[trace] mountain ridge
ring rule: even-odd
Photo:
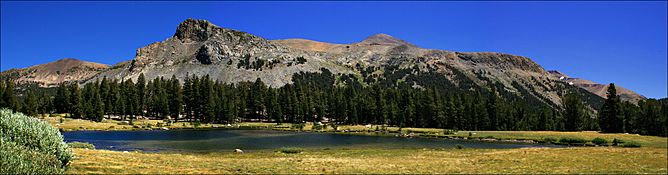
[[[187,19],[178,25],[175,34],[163,41],[153,43],[137,49],[135,58],[97,71],[92,77],[84,76],[69,81],[90,82],[105,78],[111,78],[125,80],[135,80],[142,73],[149,79],[174,76],[181,80],[193,75],[201,76],[208,75],[212,78],[227,83],[253,81],[258,78],[271,87],[278,87],[292,83],[292,75],[302,72],[321,72],[324,68],[335,74],[349,74],[361,78],[365,81],[400,81],[411,76],[422,76],[432,73],[436,73],[458,88],[477,86],[477,87],[496,87],[535,101],[558,105],[566,83],[527,57],[493,52],[457,52],[433,49],[425,49],[386,34],[375,34],[355,43],[343,44],[336,44],[303,39],[268,40],[245,32],[220,27],[205,20]],[[629,90],[621,92],[637,95],[629,95],[630,99],[645,98]],[[601,97],[598,89],[580,87]],[[573,83],[577,86],[594,86],[590,83]],[[413,84],[420,86],[422,82],[411,80]],[[394,79],[389,76],[398,76],[404,78]]]

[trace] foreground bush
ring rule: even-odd
[[[72,143],[68,143],[69,147],[74,148],[80,148],[95,149],[95,146],[92,144],[85,142],[70,142]]]
[[[281,148],[279,151],[283,153],[290,154],[294,154],[303,152],[303,149],[301,148],[292,147],[289,147],[285,148]]]
[[[54,173],[62,173],[65,167],[73,157],[72,153],[67,144],[63,142],[63,138],[59,131],[47,123],[34,118],[29,117],[21,113],[14,113],[10,110],[3,108],[0,112],[0,155],[1,159],[0,174],[10,174],[41,173],[49,174]]]
[[[40,152],[31,150],[24,147],[13,142],[7,141],[1,138],[0,145],[0,174],[56,174],[63,173],[63,169],[61,167],[61,163],[55,156],[44,154]]]

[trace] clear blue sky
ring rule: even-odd
[[[410,42],[422,47],[455,51],[487,51],[508,53],[530,57],[548,70],[556,69],[574,77],[580,77],[602,83],[614,82],[648,97],[659,98],[667,96],[667,2],[421,2],[417,3],[401,2],[5,2],[1,4],[1,70],[26,67],[68,57],[109,64],[132,59],[137,48],[171,37],[180,22],[190,17],[208,20],[222,27],[237,29],[269,39],[303,38],[336,43],[348,43],[355,42],[375,33],[385,33]]]

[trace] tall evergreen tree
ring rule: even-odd
[[[565,130],[570,131],[580,131],[583,129],[584,111],[584,106],[581,99],[580,95],[575,92],[569,92],[562,98],[563,104],[563,114],[564,118]]]
[[[132,100],[136,101],[136,110],[134,114],[142,116],[146,115],[144,114],[146,99],[146,82],[145,77],[143,73],[141,73],[137,79],[137,82],[135,83],[136,89],[136,94],[133,94],[135,99]]]
[[[624,132],[623,121],[622,115],[620,115],[620,101],[619,97],[616,92],[616,89],[614,83],[611,83],[608,88],[606,95],[606,99],[603,105],[599,111],[599,125],[602,132],[613,133],[619,133]]]

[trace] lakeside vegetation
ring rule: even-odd
[[[138,120],[131,124],[126,124],[120,121],[110,120],[106,120],[102,122],[96,122],[88,120],[65,118],[61,118],[66,115],[61,114],[56,117],[43,117],[43,120],[49,123],[53,126],[64,131],[89,130],[103,130],[107,131],[122,130],[129,130],[196,129],[263,129],[298,132],[332,132],[342,134],[357,134],[387,136],[399,136],[432,137],[462,139],[484,139],[488,141],[499,141],[526,140],[536,142],[558,143],[561,138],[574,138],[583,139],[592,144],[592,140],[596,138],[605,139],[607,145],[613,145],[612,140],[618,140],[638,143],[644,147],[668,147],[668,138],[664,137],[650,136],[644,136],[636,134],[602,133],[591,131],[571,132],[559,131],[461,131],[447,130],[435,128],[401,128],[392,126],[374,125],[325,125],[318,127],[314,127],[314,123],[308,122],[303,124],[295,125],[288,123],[276,123],[244,122],[229,125],[223,124],[201,124],[197,125],[193,122],[177,122],[169,125],[165,125],[162,120]]]
[[[161,153],[123,152],[100,150],[73,149],[77,157],[66,172],[71,174],[94,173],[108,174],[112,173],[151,174],[173,173],[182,174],[256,173],[269,174],[306,173],[310,174],[357,173],[482,173],[486,174],[509,173],[543,173],[556,174],[595,173],[632,174],[644,173],[657,174],[666,173],[667,153],[666,148],[648,148],[579,147],[575,148],[533,148],[511,149],[350,149],[306,149],[299,153],[283,153],[278,150],[257,151],[240,154],[231,152],[199,153]]]

